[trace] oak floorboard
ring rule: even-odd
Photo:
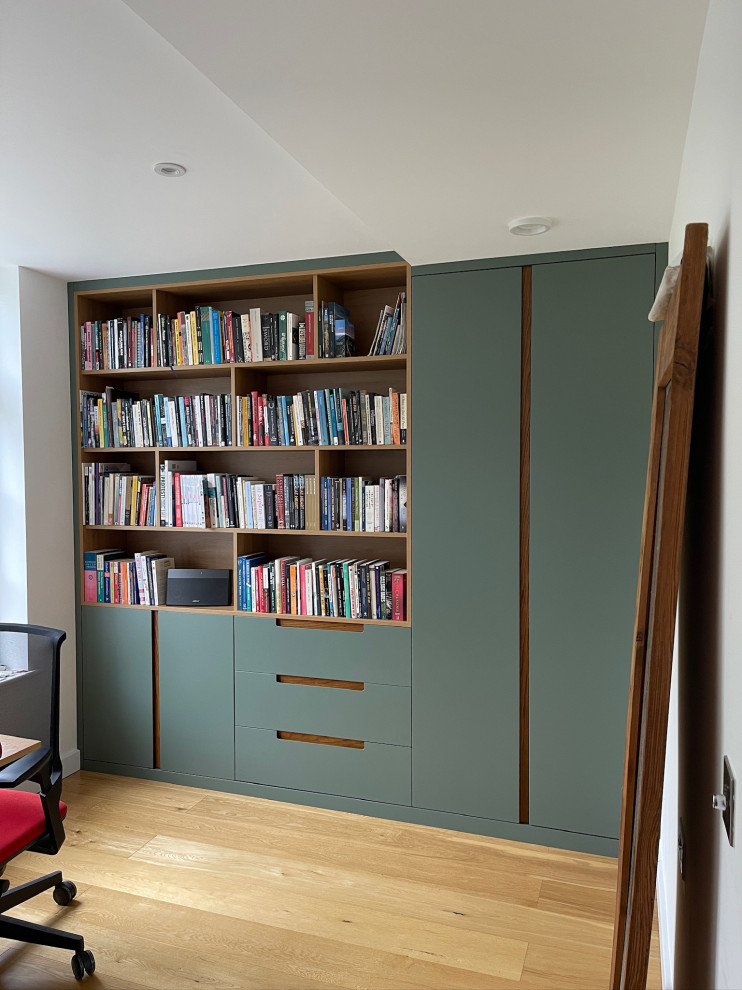
[[[554,876],[565,882],[583,883],[615,891],[616,861],[603,857],[586,855],[431,828],[421,837],[420,826],[350,815],[355,828],[351,829],[346,821],[339,826],[327,817],[338,813],[314,809],[280,804],[281,814],[276,814],[276,801],[221,794],[216,800],[204,801],[178,816],[166,810],[147,815],[147,821],[156,833],[204,838],[213,844],[259,851],[284,852],[293,858],[326,856],[338,865],[363,863],[386,876],[425,880],[434,875],[439,886],[488,893],[497,888],[505,900],[507,889],[512,890],[514,903],[535,903],[540,880]],[[134,803],[95,800],[90,794],[82,797],[75,813],[86,821],[116,825],[116,821],[127,821],[137,814]],[[234,811],[234,816],[210,814],[215,804]],[[442,872],[438,869],[442,857],[452,868]],[[236,817],[242,801],[242,819]],[[301,816],[311,812],[309,823]]]
[[[55,859],[25,852],[9,864],[7,874],[13,885],[57,868],[78,884],[78,900],[62,909],[44,894],[12,912],[17,916],[83,933],[98,962],[95,977],[86,981],[91,990],[179,990],[186,987],[263,990],[316,990],[323,987],[380,990],[592,990],[608,986],[616,860],[468,834],[154,782],[83,773],[65,780],[67,842]],[[11,943],[0,955],[0,987],[6,990],[44,990],[73,985],[67,951]],[[660,990],[656,943],[650,961],[650,990]]]
[[[537,907],[544,911],[549,911],[564,916],[603,921],[613,927],[615,908],[615,892],[607,889],[599,888],[592,888],[582,884],[566,883],[550,879],[543,881]]]
[[[323,884],[323,899],[347,907],[365,907],[369,901],[369,892],[373,891],[373,906],[399,918],[411,918],[417,921],[522,941],[537,939],[548,945],[549,939],[604,945],[607,935],[605,923],[554,916],[533,906],[513,904],[509,895],[494,884],[488,896],[459,890],[453,892],[428,879],[427,883],[411,880],[390,882],[388,878],[370,871],[366,863],[353,869],[336,869],[332,865],[290,860],[286,856],[268,857],[251,853],[247,856],[239,851],[165,836],[158,836],[131,858],[150,863],[169,862],[190,870],[204,870],[211,876],[242,876],[251,884],[260,884],[266,876],[293,901],[302,894],[311,894],[321,877]]]

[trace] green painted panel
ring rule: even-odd
[[[540,266],[533,271],[530,588],[530,822],[534,824],[613,837],[618,836],[628,690],[651,406],[650,372],[653,358],[653,331],[646,318],[654,297],[655,257],[646,255]]]
[[[270,619],[235,616],[235,670],[336,679],[358,680],[368,683],[409,685],[411,678],[411,632],[409,628],[366,625],[361,632],[280,626]]]
[[[367,743],[363,749],[358,749],[279,739],[275,731],[237,726],[235,730],[236,776],[239,780],[366,799],[410,806],[410,749],[406,747]]]
[[[83,685],[83,755],[85,759],[153,768],[153,720],[151,612],[121,607],[84,606],[80,607],[82,615]]]
[[[516,268],[413,277],[412,450],[413,802],[416,807],[515,821],[518,815],[519,703],[519,497],[521,270]]]
[[[366,684],[362,691],[278,682],[275,674],[239,672],[235,673],[235,723],[244,726],[357,739],[373,742],[410,746],[410,688],[393,685]]]
[[[231,616],[219,615],[160,612],[159,617],[160,752],[161,769],[229,779],[234,779],[234,735],[233,620]]]
[[[256,265],[226,267],[103,279],[94,279],[68,283],[68,291],[72,292],[155,284],[157,285],[191,281],[210,280],[214,279],[277,274],[387,263],[405,261],[397,252],[389,251],[347,256],[336,256],[323,258],[260,264]]]
[[[523,255],[515,255],[497,258],[473,259],[432,264],[412,267],[412,275],[434,275],[504,268],[518,268],[558,262],[569,262],[590,259],[645,254],[654,255],[656,247],[662,247],[653,243],[625,245]]]

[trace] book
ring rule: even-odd
[[[158,556],[150,561],[152,598],[152,604],[156,606],[162,605],[166,603],[167,571],[175,566],[174,558],[170,557]]]
[[[305,302],[306,342],[306,357],[311,359],[315,357],[315,324],[314,301],[309,300]]]
[[[93,551],[84,553],[84,593],[83,600],[86,602],[98,602],[97,571],[97,553]]]
[[[354,355],[355,351],[355,328],[352,322],[348,319],[343,317],[335,319],[334,326],[334,357],[350,357]]]
[[[405,621],[406,617],[406,583],[407,573],[406,569],[394,569],[391,574],[392,588],[392,621]]]

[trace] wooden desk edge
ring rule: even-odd
[[[19,759],[36,750],[41,748],[41,741],[0,734],[0,767],[3,767]]]

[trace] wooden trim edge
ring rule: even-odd
[[[276,681],[279,683],[310,686],[316,686],[326,688],[341,689],[357,691],[363,691],[366,683],[357,681],[345,680],[331,679],[293,675],[288,675],[276,674]]]
[[[160,702],[159,679],[159,627],[157,610],[153,610],[151,614],[152,642],[152,687],[153,709],[153,769],[160,769]]]
[[[519,822],[525,824],[529,822],[529,675],[529,612],[530,604],[529,595],[530,519],[530,426],[531,404],[531,346],[532,324],[532,268],[528,265],[522,269],[521,349],[520,464],[520,592],[519,719]]]
[[[279,730],[275,733],[277,738],[283,740],[295,741],[315,744],[357,749],[364,749],[365,745],[364,741],[360,740],[325,736]]]

